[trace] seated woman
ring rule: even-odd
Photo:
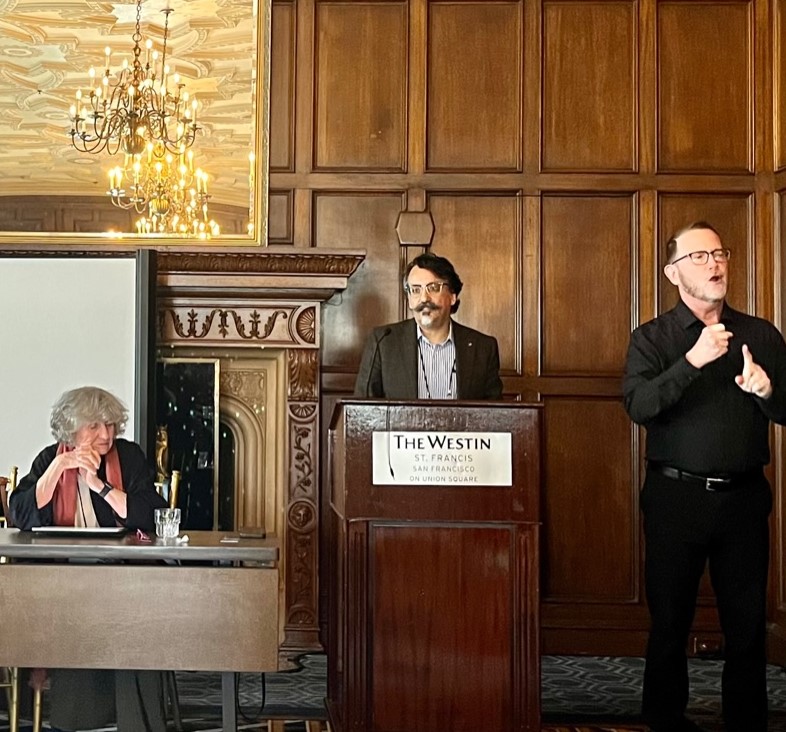
[[[123,432],[128,416],[127,409],[114,395],[98,387],[82,387],[64,393],[53,407],[50,424],[57,443],[45,448],[35,459],[28,475],[22,478],[10,498],[10,514],[15,525],[24,530],[47,525],[106,527],[122,526],[149,531],[154,528],[154,509],[166,507],[166,501],[157,494],[154,484],[154,473],[138,444],[116,437]],[[161,673],[156,671],[126,671],[51,669],[50,724],[60,730],[83,730],[101,727],[117,722],[118,732],[164,732],[166,728]],[[41,675],[33,673],[33,684],[41,684]],[[84,618],[75,622],[93,623],[94,619]]]

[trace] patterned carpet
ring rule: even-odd
[[[638,658],[626,658],[554,656],[542,658],[542,706],[544,723],[583,723],[587,722],[617,724],[639,722],[640,689],[645,660]],[[689,665],[691,692],[687,715],[709,732],[722,732],[720,697],[722,662],[717,660],[691,659]],[[768,685],[770,705],[769,732],[786,732],[786,672],[780,667],[769,665],[768,670]]]
[[[542,705],[544,726],[575,725],[595,725],[599,727],[637,723],[643,663],[641,658],[547,656],[542,658]],[[324,655],[313,654],[303,656],[301,669],[273,674],[240,674],[238,678],[239,730],[260,730],[264,719],[290,720],[284,726],[285,732],[305,732],[305,720],[325,718],[323,700],[326,694],[326,660]],[[194,673],[177,673],[177,684],[184,732],[212,732],[220,729],[221,709],[221,687],[220,674]],[[719,691],[722,663],[714,660],[690,660],[691,693],[688,715],[709,732],[722,732]],[[786,732],[786,673],[780,667],[770,666],[768,670],[771,715],[770,732]],[[8,729],[3,723],[4,715],[0,714],[0,731]]]

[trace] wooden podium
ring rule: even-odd
[[[330,537],[328,672],[328,713],[334,732],[540,732],[539,589],[540,408],[536,405],[495,402],[403,402],[355,400],[338,404],[330,426],[329,445],[331,518]],[[417,472],[394,471],[390,456],[393,446],[412,448],[426,464],[439,457],[432,448],[418,452],[423,445],[444,445],[449,434],[459,448],[474,441],[456,442],[455,436],[487,434],[509,440],[511,485],[465,484],[458,473],[453,482],[417,484]],[[472,460],[459,449],[445,459]],[[393,476],[380,482],[380,474]],[[413,464],[412,471],[427,469]]]

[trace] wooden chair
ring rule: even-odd
[[[9,513],[9,500],[11,492],[16,488],[18,472],[17,466],[12,466],[9,476],[0,476],[0,505],[2,508],[3,515],[0,519],[0,525],[4,525],[10,529],[13,525]]]
[[[9,723],[9,732],[18,732],[19,726],[19,669],[4,667],[0,671],[0,688],[4,688],[6,692]],[[3,513],[1,525],[9,528],[13,526],[10,517],[8,508],[10,493],[16,488],[18,470],[15,465],[11,470],[9,476],[0,476],[0,503]],[[0,563],[7,563],[7,558],[0,556]]]
[[[170,508],[175,508],[178,506],[179,488],[181,477],[181,471],[177,470],[173,470],[170,477],[168,501]]]
[[[2,672],[0,676],[0,688],[4,688],[6,691],[9,725],[9,732],[18,732],[19,728],[19,672],[17,668],[13,668],[3,667],[0,671]]]
[[[5,687],[8,699],[9,732],[17,732],[19,724],[20,678],[19,669],[15,668],[4,669],[4,679],[0,684],[0,688]],[[0,502],[3,512],[2,522],[6,528],[14,528],[9,512],[10,496],[17,486],[18,476],[18,466],[12,466],[9,477],[0,476]],[[32,723],[32,732],[41,732],[42,726],[41,714],[42,698],[42,691],[37,690],[33,692]],[[0,556],[0,563],[5,563],[8,559]]]
[[[168,476],[168,480],[161,481],[155,483],[156,490],[161,496],[167,500],[170,508],[176,508],[178,504],[179,488],[182,473],[178,470],[173,470],[170,476]]]

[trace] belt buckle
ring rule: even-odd
[[[715,484],[725,485],[731,482],[729,479],[721,478],[705,477],[705,490],[712,492],[716,492],[718,490],[712,486]]]

